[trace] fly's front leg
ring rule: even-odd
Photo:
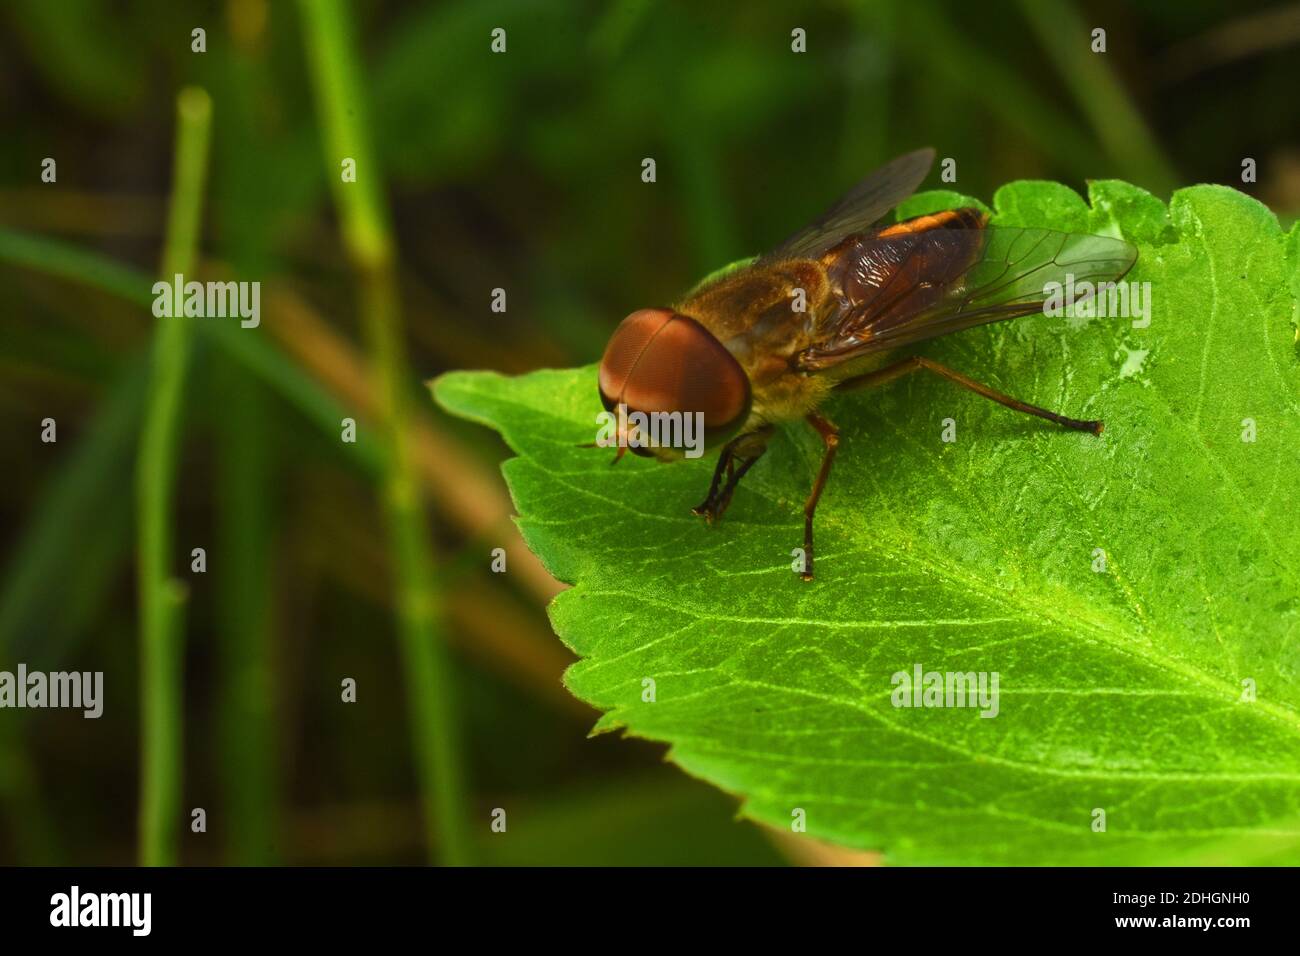
[[[806,582],[813,579],[814,552],[813,523],[818,503],[829,476],[839,443],[839,432],[835,425],[821,415],[814,412],[806,416],[806,421],[818,432],[824,443],[824,455],[818,475],[804,509],[805,518],[804,541],[804,569],[801,576]]]
[[[766,426],[755,431],[738,437],[724,446],[715,469],[708,494],[704,502],[692,509],[693,513],[704,517],[709,524],[720,519],[727,509],[735,489],[741,479],[766,450],[767,442],[773,432],[772,426]]]
[[[711,480],[709,491],[704,501],[692,509],[693,514],[705,517],[710,524],[715,516],[714,511],[724,473],[729,476],[732,466],[734,441],[725,445],[721,452]]]

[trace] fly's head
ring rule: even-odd
[[[752,387],[742,366],[720,341],[699,322],[665,307],[633,311],[615,330],[600,361],[598,381],[602,404],[614,418],[619,460],[628,448],[638,455],[668,460],[699,456],[704,449],[721,445],[736,435],[749,416],[752,404]]]

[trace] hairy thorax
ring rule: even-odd
[[[733,354],[748,376],[753,390],[753,412],[745,432],[767,423],[797,419],[815,408],[834,384],[821,376],[810,375],[796,367],[796,357],[816,340],[829,310],[839,308],[823,266],[814,260],[789,260],[742,271],[704,287],[676,306],[678,311],[699,321]]]

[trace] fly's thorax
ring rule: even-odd
[[[818,261],[795,259],[754,266],[733,273],[699,290],[676,308],[694,317],[716,336],[742,367],[752,387],[754,413],[741,430],[741,434],[767,423],[796,419],[816,407],[830,387],[796,369],[796,357],[814,342],[824,311],[834,306],[826,271]]]
[[[762,344],[767,349],[781,351],[780,344],[785,337],[808,335],[829,296],[829,285],[825,270],[820,263],[810,260],[790,260],[764,265],[754,265],[728,275],[698,291],[676,307],[679,312],[694,317],[733,351]]]
[[[816,262],[809,260],[791,260],[760,267],[756,266],[724,278],[700,291],[677,308],[695,317],[718,338],[744,368],[755,386],[785,374],[797,354],[810,345],[831,297],[825,270]]]

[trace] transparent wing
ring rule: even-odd
[[[1050,298],[1057,298],[1062,306],[1077,304],[1096,294],[1097,284],[1118,281],[1133,267],[1137,253],[1133,245],[1118,239],[1029,228],[991,227],[979,229],[940,229],[890,236],[865,236],[848,246],[827,269],[842,293],[842,308],[827,321],[824,338],[799,356],[801,369],[824,369],[868,353],[897,348],[978,325],[1038,312]]]
[[[934,149],[926,148],[902,156],[873,171],[818,219],[760,258],[759,263],[792,258],[816,258],[853,233],[866,231],[895,206],[914,192],[927,175],[935,157]]]

